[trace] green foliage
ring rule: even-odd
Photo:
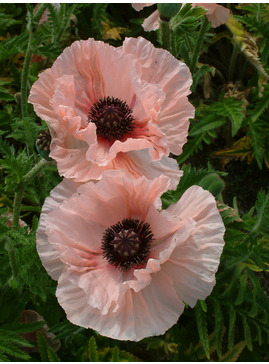
[[[163,194],[162,197],[163,209],[165,209],[172,204],[178,201],[186,190],[193,185],[199,185],[212,193],[213,192],[219,194],[223,187],[223,181],[220,177],[224,177],[226,174],[222,172],[217,172],[213,170],[211,165],[209,163],[207,169],[201,169],[197,170],[189,165],[184,165],[180,168],[184,173],[180,180],[179,184],[175,190],[170,190]],[[210,183],[207,182],[209,178]],[[221,189],[219,187],[221,182]]]
[[[23,348],[30,348],[34,346],[34,345],[22,337],[21,334],[31,332],[40,328],[44,325],[44,322],[40,322],[36,323],[28,324],[4,325],[0,325],[0,361],[14,361],[14,359],[26,360],[26,361],[31,359],[30,355],[23,351]]]
[[[172,30],[173,31],[180,34],[180,33],[191,34],[197,27],[199,23],[199,19],[206,14],[206,10],[202,8],[197,6],[193,8],[191,8],[191,4],[185,4],[180,10],[170,21],[170,26]]]
[[[29,71],[26,78],[27,91],[43,69],[49,68],[62,51],[75,40],[93,38],[121,47],[124,36],[148,38],[157,48],[164,44],[161,32],[144,32],[142,27],[143,19],[151,14],[154,6],[145,8],[142,13],[136,12],[130,4],[90,4],[46,4],[48,12],[46,22],[40,23],[32,4],[0,4],[0,109],[0,155],[0,341],[0,360],[43,361],[201,361],[268,361],[269,327],[269,303],[264,280],[269,278],[269,194],[261,177],[266,175],[269,164],[269,132],[268,123],[269,89],[268,85],[269,27],[268,4],[229,4],[231,16],[226,26],[212,28],[205,18],[206,11],[199,7],[191,8],[191,4],[186,4],[169,21],[170,40],[165,43],[171,53],[191,67],[193,82],[189,99],[196,109],[195,119],[190,120],[188,141],[177,161],[184,173],[175,191],[168,191],[162,197],[163,209],[178,201],[189,186],[198,185],[211,192],[216,198],[218,208],[226,228],[224,249],[216,276],[216,285],[205,301],[198,300],[195,308],[186,307],[178,322],[162,336],[147,338],[139,342],[123,342],[103,337],[92,330],[77,326],[68,321],[55,296],[56,282],[49,277],[42,265],[36,250],[36,232],[39,217],[44,200],[61,179],[56,166],[52,163],[40,169],[26,182],[25,176],[30,175],[40,159],[34,147],[36,135],[47,126],[30,111],[25,118],[21,116],[21,82],[26,50],[31,39]],[[62,344],[57,353],[50,347],[46,337],[39,330],[45,322],[19,324],[22,312],[29,308],[38,311],[46,320],[51,332]],[[250,184],[245,172],[239,176],[228,168],[235,163],[252,171],[258,184],[251,186],[241,199],[234,191]],[[7,227],[18,193],[21,193],[20,217],[28,224],[24,227],[16,229]],[[34,345],[21,335],[37,331],[38,352],[27,353]],[[250,197],[258,191],[256,202],[249,202]]]
[[[57,354],[54,351],[48,344],[48,343],[45,337],[41,332],[37,331],[37,341],[39,352],[40,353],[41,361],[46,362],[57,362],[61,361]]]
[[[203,309],[201,304],[198,300],[198,302],[195,307],[196,320],[197,324],[197,328],[199,335],[200,340],[202,344],[205,354],[208,360],[210,358],[209,349],[209,340],[207,326],[206,313]]]

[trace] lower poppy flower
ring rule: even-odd
[[[205,299],[211,292],[215,284],[215,276],[224,244],[223,235],[225,229],[213,196],[198,186],[193,186],[186,191],[178,202],[163,211],[160,197],[170,186],[170,179],[163,175],[150,181],[144,177],[130,179],[120,171],[105,171],[101,181],[96,183],[90,182],[81,185],[69,180],[64,180],[52,192],[44,204],[37,233],[37,249],[44,266],[53,279],[58,281],[56,295],[68,318],[72,323],[87,328],[91,328],[103,335],[116,339],[138,341],[146,337],[162,334],[176,323],[186,304],[194,308],[198,299]]]

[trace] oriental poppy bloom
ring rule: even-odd
[[[50,69],[44,70],[31,88],[29,100],[38,116],[46,121],[50,129],[52,140],[50,148],[50,157],[56,160],[60,174],[77,182],[85,182],[93,179],[98,180],[106,169],[122,169],[129,177],[137,178],[144,174],[150,180],[162,174],[168,175],[172,181],[172,187],[175,188],[182,174],[175,160],[168,157],[170,153],[178,155],[182,152],[182,148],[187,139],[189,121],[194,115],[194,109],[187,98],[192,80],[189,68],[165,50],[156,48],[148,41],[140,37],[138,39],[126,38],[121,47],[116,48],[102,42],[91,39],[76,41],[59,56]]]
[[[90,182],[79,185],[72,181],[65,179],[52,192],[44,204],[37,233],[37,249],[44,266],[53,279],[58,281],[56,295],[68,318],[74,324],[96,330],[101,334],[115,339],[138,341],[146,337],[162,334],[174,324],[182,313],[186,303],[193,308],[198,299],[205,299],[211,292],[215,284],[215,277],[223,247],[224,226],[212,195],[198,186],[193,186],[186,191],[179,201],[165,210],[161,210],[161,196],[170,186],[169,178],[163,175],[153,180],[148,180],[144,177],[129,179],[122,171],[105,171],[102,180],[96,183]]]

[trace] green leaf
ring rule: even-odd
[[[253,146],[254,154],[256,161],[258,165],[259,169],[262,169],[262,163],[264,154],[264,150],[265,148],[263,135],[264,131],[264,128],[258,122],[254,124],[250,123],[249,124],[249,133],[251,137],[251,141]]]
[[[17,20],[13,19],[14,14],[8,14],[6,11],[5,13],[1,12],[0,15],[0,23],[1,31],[3,31],[11,26],[15,24],[21,24],[22,22],[21,20]]]
[[[17,347],[11,343],[7,341],[1,340],[0,345],[0,352],[2,351],[5,355],[9,355],[16,358],[25,360],[29,360],[30,358],[30,356]]]
[[[250,351],[254,350],[253,349],[253,347],[251,335],[251,331],[246,318],[244,315],[243,319],[244,335],[245,341],[247,346]]]
[[[52,348],[48,346],[47,348],[47,352],[48,356],[50,362],[59,362],[61,361],[57,354],[56,354]]]
[[[223,118],[218,118],[218,120],[216,116],[213,112],[206,117],[204,117],[201,121],[199,120],[194,124],[192,124],[191,129],[188,136],[192,137],[201,134],[207,133],[212,130],[218,128],[226,123],[226,120]]]
[[[221,357],[219,361],[224,362],[233,362],[237,361],[241,353],[245,347],[245,341],[240,341],[242,342],[237,343],[233,348],[224,355]]]
[[[243,302],[246,289],[247,283],[247,276],[248,275],[244,274],[240,276],[239,283],[239,287],[238,294],[236,298],[234,303],[235,305],[239,305]]]
[[[171,19],[169,24],[173,32],[175,32],[179,34],[183,33],[188,34],[190,34],[196,29],[199,24],[199,19],[206,14],[207,10],[204,9],[200,7],[197,7],[191,8],[191,4],[185,4],[175,16],[171,18]]]
[[[0,100],[7,101],[13,101],[15,100],[14,96],[9,93],[8,90],[4,89],[5,88],[0,87]]]
[[[119,352],[119,348],[117,347],[118,346],[114,347],[111,361],[114,362],[119,362],[120,360]]]
[[[209,339],[207,329],[207,323],[205,313],[202,309],[202,307],[199,301],[198,301],[195,307],[195,312],[197,327],[199,335],[200,340],[202,344],[205,354],[208,360],[210,358],[209,349]]]
[[[89,341],[89,358],[91,362],[95,362],[99,361],[98,351],[97,350],[97,345],[94,337],[93,335]]]
[[[263,113],[268,107],[269,101],[269,86],[267,85],[265,85],[263,95],[255,105],[255,108],[251,110],[248,110],[248,117],[250,117],[250,123],[252,124],[256,122]]]
[[[205,301],[201,300],[199,300],[199,302],[203,311],[206,312],[207,312],[207,305]]]
[[[235,325],[236,319],[236,312],[232,305],[229,304],[228,309],[229,307],[229,320],[228,337],[228,349],[231,351],[234,344]]]
[[[215,173],[213,173],[206,176],[199,182],[199,186],[200,186],[208,191],[213,194],[214,197],[217,197],[223,190],[225,186],[224,181]]]
[[[44,129],[44,126],[41,126],[37,124],[34,118],[30,117],[26,117],[22,119],[20,118],[14,118],[12,121],[12,129],[13,131],[6,137],[8,138],[12,138],[22,143],[24,143],[33,148],[34,144],[35,141],[40,130]]]
[[[251,234],[265,233],[269,233],[269,192],[266,194],[264,190],[261,189],[258,193],[257,198],[257,200],[255,205],[257,213],[257,221],[252,230],[251,229]]]
[[[222,355],[222,344],[224,332],[224,323],[223,312],[222,312],[220,304],[216,301],[214,301],[215,322],[216,342],[216,347],[218,356],[221,357]]]
[[[47,350],[48,346],[47,342],[43,334],[39,331],[36,332],[37,338],[37,342],[41,359],[43,362],[47,362],[50,361],[49,358]]]
[[[235,136],[238,131],[240,128],[243,120],[245,116],[244,113],[244,109],[241,101],[237,100],[233,97],[231,97],[222,100],[212,105],[211,110],[216,113],[220,116],[228,117],[231,121],[232,125],[232,136]]]

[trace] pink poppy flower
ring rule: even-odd
[[[130,176],[136,178],[142,175],[152,179],[162,173],[168,175],[172,180],[175,188],[182,173],[178,169],[176,161],[168,157],[169,153],[179,155],[187,138],[189,119],[194,116],[194,108],[189,102],[187,96],[190,92],[190,86],[192,82],[190,71],[186,65],[176,59],[166,50],[156,48],[148,41],[140,37],[138,39],[126,38],[122,46],[117,48],[93,39],[76,41],[59,56],[50,69],[45,70],[31,88],[29,99],[37,115],[48,123],[52,137],[50,157],[56,160],[60,174],[68,178],[72,178],[79,182],[84,182],[94,179],[99,180],[106,169],[122,169]]]
[[[229,9],[217,4],[209,3],[192,3],[192,8],[196,6],[204,8],[208,10],[206,15],[212,26],[214,28],[226,23],[229,17],[230,13]],[[150,31],[157,30],[160,26],[159,20],[160,18],[159,10],[155,10],[149,17],[145,19],[142,25],[145,31]],[[154,4],[132,4],[133,8],[138,11],[142,10],[145,6],[149,6]],[[182,7],[186,4],[182,3]]]
[[[215,284],[215,277],[223,247],[224,226],[212,195],[198,186],[193,186],[187,190],[179,201],[165,210],[161,210],[161,196],[170,186],[169,178],[163,175],[153,180],[148,180],[144,177],[129,180],[122,171],[113,170],[104,172],[102,180],[96,183],[90,182],[77,186],[73,181],[64,179],[52,192],[44,204],[37,233],[37,249],[44,266],[53,279],[58,280],[56,295],[69,320],[76,325],[96,330],[101,334],[115,339],[138,341],[146,337],[162,334],[177,322],[185,307],[184,302],[193,307],[198,299],[205,299],[211,292]]]

